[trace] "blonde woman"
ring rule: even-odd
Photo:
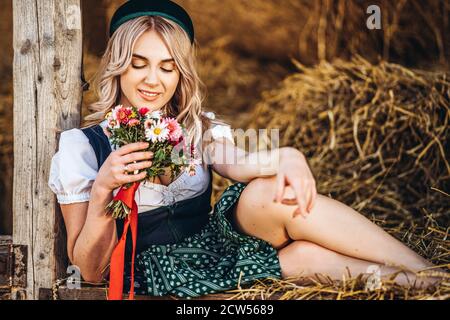
[[[294,148],[283,148],[263,153],[246,153],[234,143],[230,128],[202,110],[202,86],[195,67],[195,38],[191,19],[183,9],[171,1],[156,1],[129,1],[117,10],[111,22],[111,37],[99,68],[95,85],[100,99],[90,107],[95,112],[86,118],[89,124],[84,128],[62,132],[58,153],[53,157],[49,185],[57,195],[66,226],[68,255],[71,263],[78,266],[84,279],[90,282],[100,282],[107,278],[108,263],[122,231],[123,223],[105,215],[105,208],[122,184],[143,180],[145,173],[129,174],[152,166],[152,154],[144,151],[147,145],[138,143],[130,144],[115,150],[102,130],[107,126],[103,118],[116,105],[145,107],[175,117],[186,126],[191,142],[206,146],[203,159],[211,164],[198,166],[196,176],[182,174],[171,181],[168,175],[140,185],[136,198],[139,210],[139,225],[134,287],[137,293],[148,295],[176,295],[180,297],[193,297],[235,288],[258,279],[326,274],[340,281],[348,270],[355,276],[377,266],[382,279],[404,267],[410,270],[397,276],[396,281],[403,284],[417,280],[413,272],[434,266],[354,210],[342,203],[317,193],[314,178],[303,154]],[[210,205],[212,171],[237,182],[227,188],[212,209]],[[126,266],[124,292],[130,291],[130,271]],[[421,277],[419,285],[429,285],[434,279]],[[207,132],[213,137],[207,145],[203,139]],[[264,166],[254,159],[268,160],[270,166]],[[126,261],[130,258],[130,245],[128,241]],[[223,158],[246,161],[223,162]]]

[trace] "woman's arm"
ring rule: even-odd
[[[220,175],[226,178],[239,182],[247,183],[256,178],[272,176],[278,174],[280,162],[284,159],[294,156],[299,158],[300,160],[305,159],[304,155],[299,151],[293,148],[288,147],[278,148],[271,150],[266,150],[249,153],[235,145],[227,139],[221,138],[211,143],[207,149],[214,170]]]
[[[106,214],[105,209],[108,203],[112,200],[113,196],[110,190],[103,189],[94,182],[91,193],[91,197],[88,207],[86,221],[74,248],[74,263],[80,267],[84,272],[83,276],[86,281],[95,282],[103,281],[102,272],[109,264],[110,258],[118,239],[115,220],[112,216]]]
[[[310,212],[314,205],[317,194],[315,180],[307,162],[306,158],[299,150],[289,147],[248,153],[237,147],[227,139],[222,138],[213,142],[207,150],[209,150],[213,168],[217,173],[224,177],[235,181],[247,183],[256,178],[273,176],[276,175],[277,179],[277,185],[274,191],[274,201],[289,205],[299,205],[294,215],[300,214],[305,215]],[[284,196],[286,186],[291,186],[294,190],[296,195],[296,199],[285,199]]]
[[[117,235],[115,219],[110,215],[106,215],[106,207],[113,198],[113,191],[123,185],[143,180],[146,176],[146,169],[152,165],[153,153],[144,151],[149,147],[149,143],[131,143],[111,152],[98,171],[87,164],[80,170],[80,166],[87,157],[91,157],[91,163],[95,163],[95,155],[85,149],[90,144],[83,142],[81,145],[84,149],[69,149],[69,144],[60,142],[60,151],[65,149],[64,164],[64,171],[60,174],[60,169],[54,171],[56,175],[64,175],[64,179],[56,177],[58,188],[54,188],[57,194],[61,195],[60,199],[65,200],[63,196],[75,194],[80,194],[84,197],[87,192],[90,196],[85,202],[61,205],[62,212],[67,232],[67,245],[69,257],[72,263],[79,267],[84,280],[91,282],[102,282],[102,273],[108,265],[112,253],[117,242]],[[123,169],[127,163],[131,172],[138,170],[143,172],[135,174],[126,174]],[[74,162],[75,158],[81,164]],[[64,186],[60,184],[62,179]]]
[[[111,216],[105,214],[105,207],[112,199],[112,192],[98,188],[94,181],[91,192],[91,197],[89,202],[77,203],[66,205],[61,205],[62,213],[64,218],[67,231],[67,248],[70,261],[80,269],[82,276],[85,281],[97,283],[103,280],[102,272],[108,265],[113,250],[117,242],[117,235],[115,221]]]

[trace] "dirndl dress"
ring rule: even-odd
[[[264,240],[240,233],[232,226],[231,215],[233,209],[246,186],[244,183],[235,183],[227,188],[211,209],[212,173],[211,178],[207,189],[204,193],[191,199],[180,201],[168,206],[164,206],[139,214],[135,266],[135,293],[139,295],[162,296],[176,296],[182,298],[192,298],[234,289],[239,286],[250,285],[255,281],[269,278],[281,279],[281,269],[276,249]],[[97,125],[83,130],[96,154],[99,169],[111,151],[109,141],[101,127]],[[124,277],[124,293],[128,293],[130,286],[130,264],[125,266]],[[128,236],[126,246],[125,261],[131,261],[131,236]],[[124,220],[116,220],[118,235],[122,234]]]

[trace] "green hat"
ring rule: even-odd
[[[194,41],[194,27],[191,19],[187,12],[179,5],[169,0],[130,0],[117,9],[111,20],[109,33],[111,37],[116,30],[124,23],[132,19],[143,16],[161,16],[171,20],[181,26],[188,35],[192,44]]]

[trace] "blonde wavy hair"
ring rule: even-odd
[[[131,63],[133,50],[138,39],[144,32],[152,30],[159,34],[171,53],[180,72],[180,80],[173,97],[162,109],[166,115],[174,117],[186,127],[188,142],[203,149],[204,145],[202,139],[203,134],[211,125],[211,120],[202,114],[202,105],[206,93],[206,89],[197,72],[196,63],[196,53],[198,45],[196,41],[192,44],[187,34],[178,24],[160,16],[144,16],[126,22],[117,29],[110,39],[98,69],[93,79],[93,86],[99,100],[87,107],[92,113],[84,118],[83,128],[94,126],[102,122],[108,112],[118,104],[121,98],[120,75],[125,72]]]

